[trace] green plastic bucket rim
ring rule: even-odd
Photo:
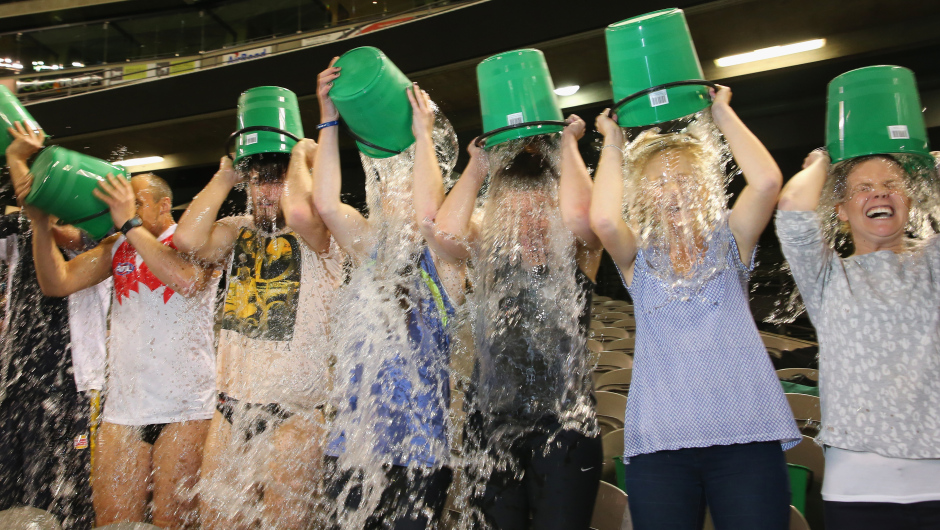
[[[487,132],[477,137],[475,144],[477,147],[486,148],[485,140],[497,134],[512,130],[534,126],[538,127],[555,125],[564,127],[566,123],[565,121],[557,120],[541,120],[521,123],[497,128]],[[551,132],[542,134],[552,134]]]
[[[391,62],[381,49],[373,46],[359,46],[348,51],[342,54],[337,61],[338,62],[344,57],[352,53],[362,49],[375,50],[378,54],[387,58]],[[379,81],[381,75],[376,75],[369,82],[366,86],[361,88],[358,92],[363,93],[371,90]],[[387,66],[383,61],[379,70],[379,74],[380,74],[386,70]],[[339,100],[343,101],[343,96],[341,96]]]
[[[261,125],[256,125],[243,128],[232,133],[226,142],[224,149],[225,149],[225,157],[226,156],[234,161],[233,152],[232,148],[236,139],[243,134],[256,131],[270,132],[285,135],[296,142],[300,142],[302,138],[299,138],[294,134],[276,127]]]
[[[700,85],[709,87],[717,91],[719,88],[718,84],[707,80],[696,79],[694,80],[684,80],[667,83],[648,88],[627,96],[612,105],[608,112],[608,117],[612,118],[618,109],[631,101],[648,94],[662,90],[679,86],[683,86]]]
[[[623,25],[634,24],[652,18],[669,14],[681,13],[684,14],[684,12],[681,8],[677,8],[666,8],[647,13],[608,25],[608,27],[618,27]]]

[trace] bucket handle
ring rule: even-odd
[[[511,130],[530,126],[553,125],[565,126],[565,122],[557,120],[545,120],[541,121],[534,121],[521,123],[498,128],[490,131],[478,136],[475,143],[477,147],[485,148],[485,140],[490,137],[499,133]]]
[[[702,85],[718,90],[719,86],[713,82],[705,80],[682,80],[663,84],[645,89],[628,96],[620,100],[613,105],[608,112],[608,117],[612,117],[620,107],[633,100],[648,94],[662,90],[679,86]]]
[[[225,147],[225,155],[233,160],[231,147],[235,139],[242,134],[255,131],[261,131],[277,133],[287,136],[298,143],[301,139],[289,132],[275,127],[260,125],[256,126],[249,126],[232,133],[226,142]]]
[[[372,143],[362,138],[353,132],[341,117],[339,120],[347,134],[357,142],[368,147],[384,152],[395,154],[401,154],[405,150],[394,150],[382,147]]]

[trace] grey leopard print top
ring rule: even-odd
[[[848,450],[872,452],[889,457],[915,459],[940,458],[940,237],[933,237],[913,251],[900,254],[885,250],[842,259],[824,241],[819,217],[813,212],[777,211],[776,228],[782,248],[819,338],[820,350],[820,390],[822,409],[822,427],[817,440],[823,444]]]

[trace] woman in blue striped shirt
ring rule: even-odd
[[[590,210],[592,228],[613,258],[634,301],[637,330],[634,371],[625,419],[626,484],[635,529],[701,528],[708,505],[717,529],[788,529],[790,496],[784,449],[796,444],[801,437],[749,310],[747,284],[756,244],[772,215],[782,180],[781,172],[764,146],[744,125],[729,106],[731,91],[723,86],[714,94],[710,114],[743,172],[747,184],[730,210],[726,210],[722,159],[714,137],[685,133],[659,134],[657,130],[647,131],[625,147],[622,129],[604,113],[597,118],[597,129],[605,136]],[[628,219],[622,214],[626,187]],[[707,111],[697,119],[707,121]]]

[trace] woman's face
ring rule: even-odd
[[[651,156],[644,167],[643,176],[643,184],[640,191],[645,195],[645,206],[661,213],[667,225],[675,225],[682,222],[691,206],[706,193],[705,187],[696,176],[696,172],[689,153],[682,149],[666,149]]]
[[[911,201],[906,192],[904,171],[898,164],[883,158],[874,158],[857,165],[846,177],[846,200],[835,207],[840,220],[849,224],[854,239],[862,238],[881,245],[897,243],[905,237],[905,229],[908,223]]]

